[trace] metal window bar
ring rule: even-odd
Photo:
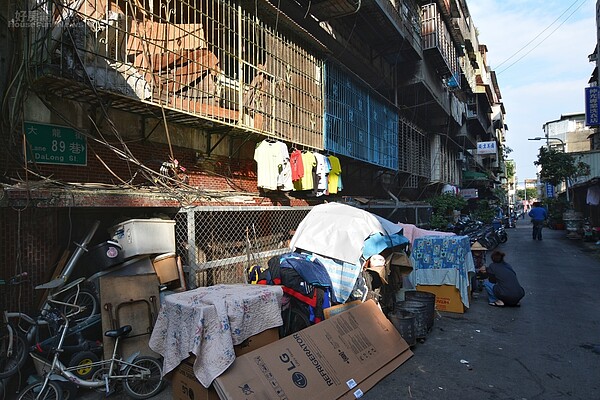
[[[383,102],[373,90],[361,84],[349,74],[332,64],[326,64],[326,105],[325,148],[330,151],[394,170],[398,169],[398,112],[396,108]]]
[[[65,79],[64,84],[92,86],[106,94],[122,97],[116,103],[128,108],[123,98],[163,107],[203,119],[252,130],[273,137],[318,149],[323,147],[323,117],[322,60],[289,37],[285,36],[234,1],[210,0],[84,0],[63,0],[60,9],[53,0],[26,0],[29,10],[41,10],[47,22],[41,30],[37,25],[30,28],[31,62],[36,68],[38,79],[56,75]]]
[[[458,77],[459,67],[458,58],[456,49],[450,33],[443,20],[441,15],[437,10],[437,3],[433,3],[422,6],[422,41],[424,50],[437,48],[444,60],[450,76],[454,77]]]
[[[272,257],[289,251],[289,242],[297,227],[312,207],[196,207],[180,211],[175,218],[176,250],[188,272],[188,282],[191,287],[209,286],[224,283],[244,283],[247,278],[247,268],[253,265],[267,266],[267,261]]]
[[[431,178],[430,157],[430,145],[426,134],[420,129],[404,118],[400,116],[399,123],[399,171],[415,175],[419,177],[427,178]]]

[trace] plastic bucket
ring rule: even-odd
[[[93,273],[107,269],[123,262],[124,260],[124,254],[120,245],[116,242],[109,240],[89,248],[87,256],[87,262],[94,266],[94,270]]]
[[[434,293],[423,291],[406,291],[405,294],[405,300],[413,301],[417,301],[422,303],[426,305],[427,323],[427,328],[429,332],[434,325],[435,315],[435,305],[436,297]]]
[[[179,280],[179,273],[178,271],[176,253],[167,253],[157,256],[152,262],[155,270],[160,284],[163,284],[177,280]]]
[[[417,340],[416,332],[415,327],[415,314],[411,312],[403,310],[395,310],[390,313],[388,317],[394,326],[398,331],[402,337],[407,343],[411,347],[415,345]]]
[[[428,331],[427,324],[427,307],[424,303],[417,301],[406,300],[404,301],[396,302],[394,311],[407,311],[413,313],[415,316],[415,334],[417,339],[425,338]]]

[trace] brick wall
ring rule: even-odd
[[[46,282],[50,269],[58,260],[65,240],[58,224],[58,211],[29,207],[22,210],[17,210],[10,208],[0,208],[0,253],[2,257],[0,264],[0,277],[6,280],[18,273],[26,271],[29,275],[29,282],[19,286],[4,286],[0,287],[3,305],[0,309],[21,310],[29,312],[37,308],[37,304],[41,296],[34,290],[34,286]]]

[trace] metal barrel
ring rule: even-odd
[[[407,300],[403,301],[395,302],[395,307],[394,311],[399,311],[399,310],[411,312],[415,315],[415,330],[416,338],[419,339],[425,338],[428,331],[427,324],[427,307],[424,303],[416,301]]]
[[[415,326],[415,314],[409,311],[401,310],[395,310],[389,313],[388,317],[394,326],[398,331],[402,337],[407,343],[411,347],[415,345],[417,341],[416,331]]]
[[[436,297],[434,293],[423,291],[406,291],[405,294],[405,300],[416,301],[420,302],[426,305],[427,323],[427,328],[429,332],[434,325],[435,315],[435,305]]]

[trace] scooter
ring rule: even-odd
[[[500,219],[496,218],[492,223],[493,227],[494,225],[495,233],[499,243],[506,243],[508,239],[508,236],[505,228],[504,225]]]
[[[500,226],[500,227],[496,229],[496,234],[498,238],[500,243],[506,243],[508,239],[508,235],[504,227],[505,226]]]

